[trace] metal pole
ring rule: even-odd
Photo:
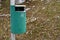
[[[15,34],[11,33],[11,40],[15,40]]]
[[[10,6],[14,6],[15,4],[15,0],[10,0]],[[15,34],[11,33],[11,40],[15,40]]]
[[[20,4],[26,1],[24,0],[15,0],[16,4]]]

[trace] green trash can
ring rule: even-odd
[[[10,19],[11,29],[11,33],[16,34],[24,34],[26,31],[26,16],[25,5],[17,5],[13,6],[14,5],[10,6],[10,15],[11,13]]]

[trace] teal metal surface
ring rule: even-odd
[[[20,11],[15,11],[15,6],[10,6],[10,12],[11,16],[10,19],[11,29],[11,33],[16,34],[24,34],[26,31],[26,12]]]

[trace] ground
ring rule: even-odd
[[[27,3],[26,2],[26,6],[30,8],[31,9],[27,11],[27,32],[24,34],[22,34],[16,35],[16,40],[60,40],[60,0],[32,0],[31,2]],[[11,35],[10,30],[10,19],[9,15],[5,16],[0,16],[0,40],[10,40],[10,33]],[[10,14],[9,11],[9,4],[8,0],[7,0],[3,2],[2,9],[0,9],[0,13],[1,15],[4,14]]]

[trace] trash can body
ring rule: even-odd
[[[26,32],[26,12],[24,11],[15,11],[15,6],[10,6],[10,16],[11,14],[10,19],[11,29],[11,33],[16,34],[22,34]]]

